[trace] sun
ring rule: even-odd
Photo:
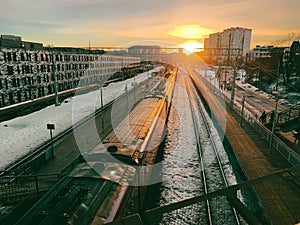
[[[184,48],[185,53],[190,54],[191,54],[197,51],[200,51],[204,46],[203,44],[197,41],[193,40],[188,40],[190,41],[187,41],[179,45],[180,47]]]

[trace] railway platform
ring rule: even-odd
[[[242,128],[239,123],[240,116],[233,111],[229,111],[226,118],[227,118],[226,134],[236,154],[236,155],[250,180],[268,175],[280,170],[291,167],[291,164],[284,159],[281,154],[276,151],[269,152],[269,146],[265,139],[258,135],[255,129],[250,126],[251,125],[245,124]],[[297,173],[299,175],[287,177],[279,177],[273,180],[264,183],[256,187],[256,191],[273,225],[295,224],[300,222],[300,210],[299,206],[300,198],[300,175]]]
[[[251,180],[267,176],[287,168],[292,168],[293,166],[281,153],[274,149],[269,154],[270,145],[268,141],[252,126],[248,123],[244,122],[242,127],[240,123],[241,119],[240,113],[230,108],[229,101],[226,102],[226,115],[219,110],[224,106],[218,99],[218,95],[213,92],[205,90],[207,87],[204,79],[197,79],[199,84],[198,87],[206,102],[207,102],[212,113],[217,119],[219,124],[226,124],[225,129],[221,132],[224,132],[247,178],[247,180]],[[300,198],[300,172],[298,168],[295,172],[274,178],[257,185],[253,186],[269,218],[270,222],[274,225],[283,225],[296,224],[300,222],[300,210],[299,206]]]

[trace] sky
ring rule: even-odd
[[[182,1],[176,0],[153,0],[149,1],[139,0],[50,0],[46,1],[38,0],[2,0],[0,6],[0,34],[12,34],[22,36],[22,40],[41,42],[45,45],[87,47],[90,42],[91,47],[102,46],[121,47],[128,44],[148,40],[160,41],[178,45],[190,43],[198,43],[199,47],[203,46],[203,39],[207,37],[209,33],[217,32],[230,27],[243,27],[252,29],[252,40],[251,47],[258,45],[268,45],[287,46],[292,40],[299,39],[300,33],[300,0],[186,0]]]

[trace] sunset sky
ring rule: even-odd
[[[89,40],[92,46],[120,46],[137,41],[150,40],[169,42],[178,45],[189,42],[202,46],[203,40],[210,33],[221,31],[226,28],[239,26],[252,29],[252,47],[258,44],[286,45],[290,40],[299,39],[300,29],[300,0],[250,0],[246,1],[236,0],[186,0],[182,1],[176,0],[153,0],[149,1],[137,0],[51,0],[47,1],[37,0],[2,0],[0,6],[0,34],[13,34],[22,36],[23,40],[42,42],[46,45],[51,44],[55,46],[88,46]]]

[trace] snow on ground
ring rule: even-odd
[[[244,75],[244,71],[243,70],[239,71],[238,70],[238,75],[239,79],[237,80],[236,81],[236,85],[245,90],[247,90],[255,93],[265,98],[274,99],[275,99],[275,97],[265,92],[250,84],[242,82]],[[196,71],[208,80],[211,84],[212,85],[216,86],[216,88],[220,88],[218,86],[218,81],[215,75],[217,73],[216,72],[212,70],[208,70],[198,69]],[[253,106],[249,104],[245,100],[245,113],[252,115],[254,117],[255,115],[259,115],[261,112]],[[223,94],[227,99],[231,99],[231,91],[225,90],[221,90]],[[235,103],[242,102],[241,98],[239,96],[235,95]]]
[[[54,136],[62,132],[72,126],[72,124],[83,119],[95,111],[95,109],[100,108],[99,94],[99,90],[91,92],[66,99],[60,106],[56,107],[53,105],[47,107],[39,111],[0,123],[0,134],[1,138],[0,147],[0,170],[2,170],[14,161],[34,150],[50,138],[50,134],[46,127],[49,122],[55,124],[55,129],[53,133]],[[152,72],[158,71],[163,67],[156,67],[154,70],[140,74],[135,77],[121,82],[113,83],[103,88],[103,101],[104,105],[113,100],[118,96],[123,93],[126,85],[129,89],[133,88],[132,83],[134,79],[137,84],[147,79],[149,74]]]

